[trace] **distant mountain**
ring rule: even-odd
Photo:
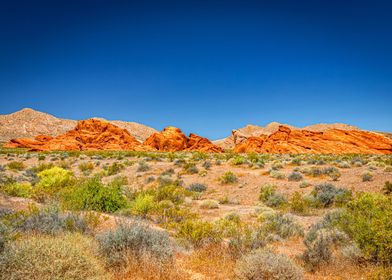
[[[76,126],[77,122],[76,120],[71,120],[58,118],[46,113],[41,112],[28,108],[26,108],[11,114],[5,115],[0,115],[0,142],[5,142],[15,138],[32,138],[38,135],[45,135],[56,136],[65,133],[70,130],[71,130]],[[142,142],[149,136],[158,131],[148,126],[133,122],[115,121],[109,121],[109,122],[129,131],[138,141]]]

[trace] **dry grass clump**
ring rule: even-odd
[[[258,249],[242,257],[237,263],[235,269],[235,275],[236,279],[241,280],[271,280],[275,279],[284,280],[298,280],[303,279],[303,274],[302,269],[293,263],[287,256],[283,255],[276,254],[267,250],[262,249]]]
[[[5,248],[4,252],[0,256],[0,280],[15,280],[20,279],[41,280],[66,279],[81,280],[92,279],[96,280],[101,279],[108,279],[105,271],[102,265],[92,252],[92,242],[90,239],[78,234],[72,234],[68,235],[62,235],[54,237],[40,236],[31,236],[11,244]]]

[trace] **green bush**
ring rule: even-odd
[[[145,216],[154,210],[155,210],[156,204],[154,196],[150,194],[144,193],[140,193],[142,194],[137,195],[134,201],[132,201],[131,206],[131,212],[137,215],[144,216]]]
[[[149,170],[150,170],[150,166],[144,161],[141,161],[138,163],[137,172],[145,172]]]
[[[388,195],[392,194],[392,183],[388,181],[386,181],[384,185],[383,190],[384,194]]]
[[[94,164],[91,162],[83,162],[78,165],[79,170],[84,173],[91,173],[94,169]]]
[[[366,172],[362,174],[362,181],[365,182],[372,181],[373,179],[373,174],[370,172]]]
[[[287,199],[281,194],[276,191],[276,187],[272,185],[266,184],[260,188],[260,192],[259,199],[267,205],[267,206],[272,207],[280,207],[286,204],[287,203]]]
[[[203,200],[200,205],[200,208],[205,209],[218,209],[219,207],[219,202],[215,200],[211,199],[205,199],[207,200]]]
[[[241,165],[245,163],[245,158],[242,156],[234,156],[236,157],[232,158],[232,164],[235,165]]]
[[[188,190],[192,192],[202,192],[206,191],[207,187],[206,185],[199,183],[192,183],[192,185],[191,183],[187,189]]]
[[[40,180],[34,189],[34,195],[39,198],[42,194],[53,195],[62,189],[72,184],[73,184],[73,174],[69,171],[56,166],[49,169],[44,170],[37,174]]]
[[[141,222],[136,221],[128,224],[120,224],[116,229],[103,233],[97,237],[101,253],[106,259],[108,264],[111,265],[118,266],[125,265],[128,257],[132,257],[140,261],[146,260],[150,262],[152,261],[158,264],[163,263],[171,262],[173,257],[173,252],[169,236],[165,231],[153,229]]]
[[[293,236],[302,236],[304,232],[303,233],[303,229],[299,223],[295,221],[293,215],[289,214],[284,214],[279,212],[275,212],[271,214],[266,216],[265,216],[263,220],[261,225],[263,229],[267,235],[273,233],[277,235],[282,238],[287,238]]]
[[[366,258],[378,262],[391,265],[392,259],[392,197],[379,194],[364,193],[360,195],[355,199],[346,205],[344,214],[338,226],[352,238],[363,252]]]
[[[25,169],[25,166],[23,162],[15,161],[13,161],[7,164],[8,169],[16,171],[20,171]]]
[[[76,210],[92,210],[106,212],[114,212],[127,206],[127,202],[122,193],[121,187],[122,186],[116,183],[105,186],[101,181],[101,177],[96,176],[86,179],[62,192],[62,202],[65,208]]]
[[[158,186],[155,196],[156,201],[168,200],[172,201],[175,204],[181,204],[184,200],[186,194],[186,190],[182,187],[174,184],[160,186]]]
[[[186,165],[185,163],[184,169],[186,173],[191,174],[197,174],[199,171],[196,165],[194,164],[196,163],[187,163]]]
[[[32,191],[32,187],[30,183],[21,183],[13,182],[11,183],[5,184],[4,186],[0,187],[0,190],[7,194],[11,196],[28,198],[31,197]]]
[[[63,279],[65,280],[106,279],[108,278],[102,265],[93,254],[91,241],[87,238],[76,234],[54,237],[32,236],[13,243],[6,247],[4,251],[0,256],[0,280],[21,279],[37,279],[44,280]]]
[[[285,255],[275,254],[270,251],[263,249],[259,249],[249,253],[241,258],[237,263],[234,271],[236,279],[243,280],[272,280],[276,279],[283,280],[298,280],[303,279],[303,270],[299,267]]]
[[[217,242],[221,241],[222,237],[220,233],[212,223],[206,221],[196,220],[186,220],[178,225],[177,237],[182,238],[192,243],[194,246],[199,247],[205,244]]]
[[[106,174],[107,176],[111,176],[117,174],[125,168],[125,166],[124,165],[120,163],[114,162],[113,164],[108,166],[107,168],[106,166]]]
[[[295,181],[297,182],[302,180],[303,178],[302,174],[298,172],[293,172],[288,176],[288,180],[291,181]]]
[[[237,182],[238,180],[237,176],[232,172],[230,171],[228,171],[224,173],[220,178],[221,183],[224,184],[232,184]]]
[[[292,196],[290,200],[290,207],[293,212],[299,214],[304,214],[308,213],[309,209],[309,207],[308,203],[299,192],[296,191]]]
[[[339,206],[343,205],[349,201],[350,201],[352,197],[352,193],[346,189],[342,188],[338,188],[331,184],[327,184],[323,183],[325,184],[320,184],[315,186],[311,194],[313,198],[313,206],[318,207],[318,206],[323,207],[329,207],[334,204]]]

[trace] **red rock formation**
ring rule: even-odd
[[[348,153],[377,154],[392,154],[392,140],[380,134],[365,131],[355,130],[351,130],[331,129],[323,132],[319,132],[304,130],[293,130],[286,126],[280,126],[278,130],[270,135],[262,135],[258,137],[250,137],[244,141],[235,146],[234,152],[243,153],[247,152],[268,153],[286,153],[290,154],[301,153],[316,153],[314,154],[329,153],[337,154]]]
[[[95,119],[88,119],[90,120],[79,121],[74,129],[69,131],[66,133],[53,138],[49,136],[37,136],[34,140],[30,139],[14,139],[4,146],[7,147],[22,147],[40,151],[63,150],[144,150],[140,142],[139,142],[127,131],[107,122]]]
[[[151,134],[144,142],[142,145],[147,146],[159,151],[166,151],[170,152],[186,150],[187,146],[187,138],[179,128],[173,127],[166,127],[163,131]]]
[[[223,152],[223,149],[213,144],[210,140],[191,133],[188,139],[184,134],[179,128],[173,127],[167,127],[161,132],[153,134],[144,141],[143,145],[155,149],[159,151],[166,151],[170,152],[187,150],[188,151],[214,152]]]
[[[223,148],[217,146],[212,143],[209,139],[201,137],[192,133],[189,136],[187,143],[187,149],[185,150],[195,151],[206,152],[219,153],[224,152]]]

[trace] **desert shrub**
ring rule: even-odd
[[[86,279],[108,279],[103,267],[92,252],[92,246],[91,241],[87,238],[77,234],[68,235],[55,237],[31,236],[16,242],[6,247],[4,252],[0,256],[0,280],[19,279],[38,279],[42,280],[63,279],[83,280]]]
[[[45,160],[46,158],[46,156],[41,154],[39,155],[38,156],[38,160],[41,161]]]
[[[80,171],[87,174],[92,172],[94,169],[94,164],[91,162],[83,162],[79,164],[78,167]]]
[[[299,214],[304,214],[308,213],[309,209],[309,207],[308,203],[299,192],[295,192],[292,196],[289,203],[290,203],[290,207],[293,212]]]
[[[341,253],[344,258],[352,263],[360,263],[363,259],[364,257],[362,252],[358,246],[354,243],[350,244],[349,244],[341,248]]]
[[[196,247],[199,247],[206,244],[211,243],[215,243],[221,241],[222,237],[221,234],[213,224],[209,222],[205,221],[197,220],[193,220],[187,219],[178,225],[177,232],[177,237],[188,241]]]
[[[386,181],[384,185],[383,190],[384,194],[388,195],[392,194],[392,183],[388,181]]]
[[[0,186],[0,190],[5,193],[11,196],[21,197],[28,198],[31,196],[32,192],[32,187],[30,183],[22,183],[13,182],[9,183],[4,185],[5,186]]]
[[[155,177],[154,176],[150,176],[146,179],[146,183],[148,184],[155,181]]]
[[[145,172],[149,170],[150,170],[150,166],[144,161],[141,161],[138,163],[137,172]]]
[[[308,269],[313,271],[321,265],[329,263],[332,259],[332,252],[333,246],[338,246],[342,244],[347,242],[348,238],[347,235],[340,231],[335,229],[328,229],[322,228],[308,234],[305,238],[304,242],[306,246],[306,249],[303,254],[302,257]]]
[[[352,167],[351,166],[348,162],[344,161],[340,162],[336,165],[340,168],[345,169]]]
[[[298,280],[303,279],[303,273],[301,269],[296,265],[285,255],[275,254],[270,251],[263,249],[258,249],[248,254],[243,256],[237,263],[234,271],[236,279],[243,280],[262,280],[266,279],[293,280]]]
[[[287,199],[281,194],[276,191],[276,187],[268,184],[266,184],[260,188],[260,192],[259,199],[267,205],[267,206],[272,207],[280,207],[286,204],[287,203]]]
[[[186,194],[186,190],[182,187],[178,185],[174,184],[169,185],[159,186],[156,192],[155,197],[156,201],[168,200],[172,201],[175,204],[179,204],[183,202]]]
[[[264,231],[268,234],[274,233],[275,234],[282,238],[287,238],[293,236],[303,236],[303,228],[295,221],[294,217],[290,214],[285,214],[278,212],[274,212],[273,214],[265,216],[264,220],[262,222],[262,227]]]
[[[156,206],[155,199],[153,195],[146,193],[142,193],[138,195],[137,195],[133,202],[132,200],[131,207],[131,212],[137,215],[144,216],[145,216],[154,210]]]
[[[8,169],[15,171],[20,171],[25,169],[25,166],[23,162],[16,161],[12,161],[7,164]]]
[[[206,185],[199,183],[193,183],[188,186],[187,190],[194,192],[202,192],[206,191],[207,187]]]
[[[233,165],[240,165],[244,164],[246,160],[245,159],[243,156],[239,156],[239,155],[231,159]]]
[[[37,174],[40,180],[34,189],[34,195],[38,198],[45,194],[49,195],[53,195],[59,191],[63,188],[73,183],[73,174],[69,171],[56,166],[49,169],[44,170]]]
[[[298,172],[293,172],[288,176],[288,180],[291,181],[295,181],[297,182],[302,180],[303,178],[302,174]]]
[[[117,174],[125,168],[125,166],[124,165],[120,163],[114,162],[113,164],[108,166],[104,169],[106,169],[106,174],[107,176],[111,176]]]
[[[64,213],[60,212],[59,208],[54,206],[53,206],[42,209],[33,209],[27,213],[23,213],[18,222],[14,223],[15,228],[20,231],[27,232],[33,232],[53,235],[58,234],[62,232],[87,232],[89,229],[89,224],[88,220],[84,216],[73,213]]]
[[[313,196],[315,204],[314,206],[328,207],[334,204],[338,205],[342,205],[346,203],[350,200],[352,196],[351,192],[343,188],[338,188],[331,184],[320,184],[315,186],[313,192],[312,190],[311,196]]]
[[[384,172],[392,172],[392,166],[387,166],[384,168]]]
[[[219,202],[215,200],[211,199],[205,199],[207,200],[203,200],[200,205],[200,208],[205,209],[215,209],[219,208]]]
[[[184,171],[189,174],[197,174],[199,171],[195,163],[186,163],[184,167]]]
[[[364,182],[372,181],[373,179],[373,174],[370,172],[366,172],[361,175],[363,183]]]
[[[224,173],[220,178],[221,183],[224,184],[232,184],[237,182],[238,180],[237,176],[232,172],[230,171],[228,171]]]
[[[41,172],[47,169],[50,169],[54,167],[54,164],[52,163],[40,163],[39,165],[32,168],[33,171],[37,173]]]
[[[386,264],[391,264],[392,256],[392,197],[379,194],[373,194],[365,193],[360,195],[355,199],[346,205],[344,213],[339,225],[339,227],[353,239],[364,254],[365,258]]]
[[[121,185],[117,183],[110,184],[106,186],[101,182],[101,178],[95,175],[94,177],[88,178],[80,182],[74,186],[68,188],[62,192],[62,203],[66,208],[76,210],[92,210],[106,212],[114,212],[126,206],[127,202],[122,192]]]
[[[168,168],[170,169],[167,169],[160,174],[160,176],[172,176],[175,172],[173,168]]]
[[[146,260],[156,262],[157,264],[171,262],[173,257],[173,252],[169,236],[166,232],[159,230],[153,229],[139,221],[135,221],[128,224],[121,224],[114,229],[101,234],[97,238],[101,254],[106,258],[107,263],[111,266],[120,266],[125,264],[128,257],[133,257],[140,261]]]
[[[209,170],[210,169],[212,165],[210,161],[204,161],[204,164],[203,162],[202,167],[206,169],[207,170]]]
[[[310,186],[312,184],[308,183],[310,182],[304,181],[300,183],[299,187],[302,188],[306,188]]]
[[[285,179],[285,177],[284,173],[278,171],[272,170],[270,172],[270,177],[281,180],[281,179]]]

